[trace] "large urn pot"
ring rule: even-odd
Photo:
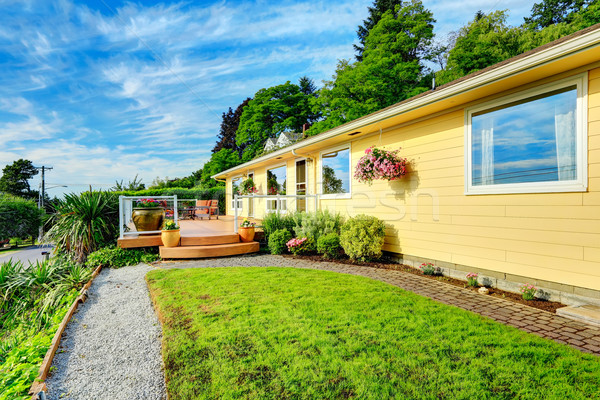
[[[137,231],[141,232],[146,231],[157,231],[161,229],[165,216],[165,210],[161,207],[147,207],[145,208],[133,208],[132,219]]]

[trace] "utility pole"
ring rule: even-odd
[[[39,170],[41,170],[41,189],[40,200],[38,206],[40,209],[44,209],[45,193],[45,171],[47,170],[51,170],[54,168],[50,167],[43,166],[39,167],[33,167]],[[43,223],[39,228],[39,234],[38,239],[41,243],[43,236],[44,232],[43,231]]]
[[[39,204],[39,208],[44,208],[45,194],[45,171],[47,170],[51,170],[54,168],[52,167],[40,166],[42,167],[33,167],[39,170],[41,170],[41,191]]]

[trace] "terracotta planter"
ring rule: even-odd
[[[255,232],[255,228],[253,227],[241,227],[238,229],[238,233],[242,242],[251,242],[254,240]]]
[[[174,230],[162,230],[161,234],[161,238],[162,242],[165,247],[175,247],[179,246],[180,240],[180,231],[181,230],[178,229]]]
[[[149,208],[133,208],[132,219],[135,225],[137,231],[141,232],[146,231],[155,231],[160,230],[164,220],[165,216],[165,210],[161,207],[151,207]]]

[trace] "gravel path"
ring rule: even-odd
[[[119,269],[104,269],[94,281],[89,291],[88,300],[80,306],[68,325],[52,365],[54,370],[46,381],[48,389],[48,398],[53,400],[78,399],[104,399],[108,400],[133,399],[166,399],[166,394],[161,352],[161,342],[162,330],[151,303],[144,276],[152,267],[141,264]]]

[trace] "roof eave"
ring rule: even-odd
[[[557,60],[564,57],[584,50],[600,43],[600,23],[596,28],[576,37],[540,51],[535,51],[524,57],[517,58],[513,61],[497,67],[492,66],[482,73],[474,73],[472,77],[438,89],[430,91],[411,99],[401,102],[319,134],[296,143],[292,145],[257,158],[214,175],[210,178],[223,178],[235,171],[247,169],[253,165],[263,162],[275,157],[282,156],[293,150],[297,150],[351,131],[357,130],[365,126],[370,125],[417,108],[426,106],[458,95],[474,89]]]

